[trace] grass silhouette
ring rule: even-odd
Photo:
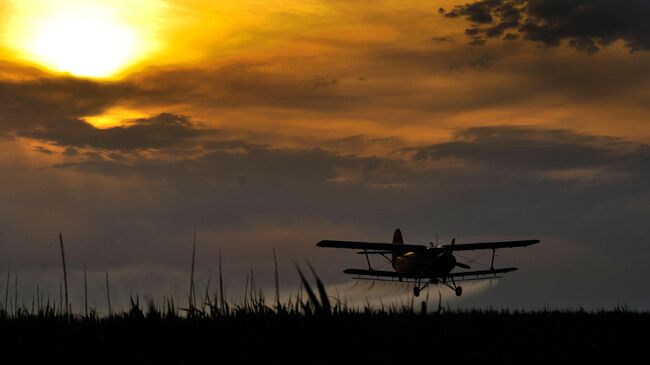
[[[433,360],[545,362],[558,359],[579,361],[613,359],[641,354],[647,338],[643,334],[650,324],[650,314],[621,307],[608,311],[538,311],[532,312],[499,310],[416,311],[413,305],[352,308],[338,301],[333,306],[323,283],[310,265],[315,286],[296,265],[306,297],[299,294],[284,302],[274,300],[269,306],[261,291],[248,290],[248,298],[239,303],[229,303],[222,297],[205,295],[203,303],[190,302],[188,308],[180,308],[170,299],[157,303],[150,299],[143,304],[138,296],[131,298],[129,309],[100,317],[93,307],[83,314],[71,313],[62,307],[49,302],[39,303],[31,309],[20,305],[11,312],[3,308],[0,312],[0,340],[5,355],[28,354],[31,360],[85,362],[110,363],[129,361],[187,363],[191,361],[205,361],[206,355],[217,363],[232,358],[238,361],[256,361],[326,363],[357,361],[377,363],[394,363],[398,361],[418,361],[424,357]]]

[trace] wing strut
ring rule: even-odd
[[[367,261],[368,267],[369,270],[373,270],[370,263],[368,254],[366,249],[364,249],[364,253]]]
[[[489,269],[494,270],[494,260],[496,248],[493,248],[492,251],[491,268]]]

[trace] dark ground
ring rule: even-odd
[[[424,360],[428,362],[459,361],[538,363],[552,361],[606,361],[631,359],[636,355],[642,355],[635,363],[646,363],[646,350],[650,345],[650,314],[627,311],[597,312],[475,312],[420,315],[413,313],[344,313],[322,316],[310,316],[295,314],[247,314],[222,317],[188,319],[177,317],[163,319],[159,316],[123,315],[107,319],[73,319],[68,323],[63,316],[0,318],[0,346],[4,359],[13,354],[29,362],[120,363],[186,363],[195,361],[205,363],[248,363],[254,361],[290,363],[346,363],[350,361],[397,364]]]

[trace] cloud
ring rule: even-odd
[[[202,67],[183,67],[150,69],[130,76],[129,83],[137,86],[137,92],[132,96],[139,101],[152,105],[182,104],[190,101],[196,105],[208,105],[213,108],[252,107],[271,107],[279,109],[288,108],[311,110],[323,110],[335,107],[348,109],[355,106],[356,97],[339,92],[339,88],[343,81],[328,75],[324,76],[317,72],[313,72],[313,65],[305,64],[296,64],[296,68],[290,72],[281,71],[286,67],[274,62],[237,61],[224,65],[209,65]],[[299,63],[297,58],[290,57],[281,59],[284,64]]]
[[[538,200],[537,196],[552,196],[562,199],[574,208],[597,203],[590,194],[606,194],[613,205],[646,193],[649,178],[650,154],[648,147],[619,138],[588,135],[565,129],[549,129],[526,126],[493,126],[458,129],[450,140],[424,146],[402,149],[388,157],[362,157],[314,148],[276,148],[238,140],[202,142],[203,154],[179,154],[170,159],[167,155],[96,152],[83,154],[53,165],[55,170],[80,172],[90,176],[104,176],[118,179],[133,177],[147,181],[163,182],[167,188],[196,197],[187,199],[187,209],[196,209],[197,213],[214,211],[215,205],[235,218],[248,209],[262,215],[279,216],[318,216],[330,220],[350,216],[345,207],[355,207],[355,223],[362,224],[385,219],[387,225],[395,213],[385,211],[400,206],[399,210],[427,211],[432,206],[447,213],[436,217],[454,225],[465,218],[448,213],[448,206],[472,206],[477,215],[489,215],[489,211],[499,210],[505,216],[528,205],[538,208],[541,215],[553,206],[552,201]],[[335,140],[331,143],[358,143],[363,137],[353,136],[345,140]],[[410,218],[415,222],[430,215],[413,214]],[[521,227],[536,227],[532,221]],[[221,192],[210,199],[199,198],[212,195]]]
[[[630,149],[634,145],[612,137],[601,137],[579,134],[573,131],[558,129],[546,129],[523,126],[493,126],[489,127],[475,127],[458,130],[454,135],[454,140],[415,149],[414,160],[428,159],[433,160],[456,159],[491,168],[496,168],[514,171],[533,171],[600,167],[623,161],[630,156]]]
[[[69,147],[64,150],[63,155],[71,157],[77,156],[79,153],[77,149],[73,147]]]
[[[94,144],[95,149],[65,153],[66,161],[54,163],[53,168],[115,177],[126,176],[138,176],[147,180],[160,181],[183,185],[201,181],[254,193],[261,201],[274,199],[263,195],[272,191],[272,197],[281,196],[283,191],[290,196],[294,196],[293,188],[301,195],[318,194],[331,189],[367,189],[378,192],[386,189],[407,194],[427,193],[431,188],[437,190],[435,197],[447,190],[465,189],[468,182],[479,179],[484,187],[492,187],[506,181],[520,181],[523,186],[529,184],[533,187],[543,185],[552,180],[579,185],[586,181],[597,185],[630,184],[630,195],[643,189],[639,183],[647,179],[650,154],[648,146],[620,138],[589,135],[566,129],[552,129],[528,126],[502,126],[459,128],[450,140],[428,145],[398,149],[387,157],[366,157],[336,152],[348,144],[357,145],[366,143],[366,137],[357,135],[324,142],[322,146],[333,149],[309,148],[279,148],[228,138],[229,131],[210,130],[210,139],[196,141],[193,136],[165,141],[164,137],[148,143],[145,136],[138,144],[117,145],[109,143],[111,133],[104,142]],[[134,153],[126,148],[140,148],[145,145],[170,148],[166,153]],[[190,142],[201,150],[186,153],[175,149],[174,145]],[[103,150],[105,146],[122,149]],[[390,139],[376,143],[393,143]],[[176,118],[168,115],[163,118]]]
[[[445,37],[432,37],[432,40],[436,42],[447,43],[455,43],[454,39],[453,38],[448,36],[443,36]]]
[[[36,146],[34,149],[34,151],[47,155],[51,155],[55,153],[51,150],[42,146]]]
[[[162,113],[152,117],[133,120],[129,125],[100,129],[95,127],[83,120],[77,119],[52,122],[42,127],[23,130],[17,133],[21,136],[41,140],[51,141],[56,145],[70,147],[83,147],[118,150],[154,149],[169,148],[186,142],[204,132],[195,128],[188,117],[166,113]],[[66,155],[71,156],[76,153],[67,148]]]
[[[251,188],[276,189],[291,189],[295,187],[315,188],[344,181],[349,184],[373,184],[378,185],[400,182],[398,165],[389,159],[374,157],[359,157],[351,155],[341,155],[318,148],[308,149],[281,149],[258,145],[239,140],[214,140],[201,143],[204,153],[197,156],[187,155],[175,156],[180,158],[170,159],[165,155],[120,154],[118,159],[106,153],[95,153],[78,157],[73,161],[54,164],[54,168],[102,174],[110,176],[135,175],[155,180],[163,178],[167,181],[207,180],[219,184],[230,184],[235,182],[240,186]]]
[[[358,74],[344,80],[322,75],[327,73],[313,72],[313,67],[305,67],[303,72],[277,71],[278,62],[235,61],[224,65],[205,65],[148,69],[118,81],[100,81],[53,74],[8,62],[0,62],[0,133],[8,135],[14,133],[27,137],[49,140],[61,145],[78,146],[86,145],[107,148],[154,148],[171,143],[175,133],[179,139],[195,134],[195,128],[178,119],[165,123],[157,116],[148,124],[143,119],[128,126],[99,130],[85,121],[83,117],[101,115],[106,111],[117,106],[139,110],[148,109],[160,112],[176,108],[190,111],[207,110],[211,116],[221,111],[269,108],[278,111],[286,110],[315,111],[348,110],[356,107],[358,96],[352,95],[340,86],[351,80],[358,84]]]
[[[491,64],[492,63],[497,59],[495,56],[488,53],[484,53],[484,54],[469,62],[470,67],[476,68],[479,69],[489,69]]]
[[[82,116],[100,114],[106,109],[132,94],[130,85],[124,83],[102,82],[76,78],[69,76],[56,76],[30,68],[4,62],[0,64],[0,97],[0,131],[11,132],[25,128],[43,127],[52,123],[57,124],[64,120],[76,119]]]
[[[446,17],[452,18],[463,17],[474,26],[466,34],[471,37],[473,43],[484,41],[488,38],[502,37],[511,41],[518,33],[526,40],[539,42],[547,46],[556,47],[563,43],[584,52],[591,54],[598,52],[602,46],[606,46],[618,40],[622,40],[630,51],[650,50],[650,26],[646,20],[650,15],[650,3],[643,0],[623,0],[619,1],[599,0],[480,0],[468,4],[455,6],[451,11],[444,13]]]

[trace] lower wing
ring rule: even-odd
[[[443,279],[452,278],[483,277],[496,275],[511,272],[517,270],[517,268],[511,267],[509,268],[505,268],[485,270],[460,272],[452,273],[442,276],[434,276],[405,273],[400,273],[392,271],[369,270],[359,269],[347,269],[343,271],[345,274],[363,276],[383,277],[401,279]]]

